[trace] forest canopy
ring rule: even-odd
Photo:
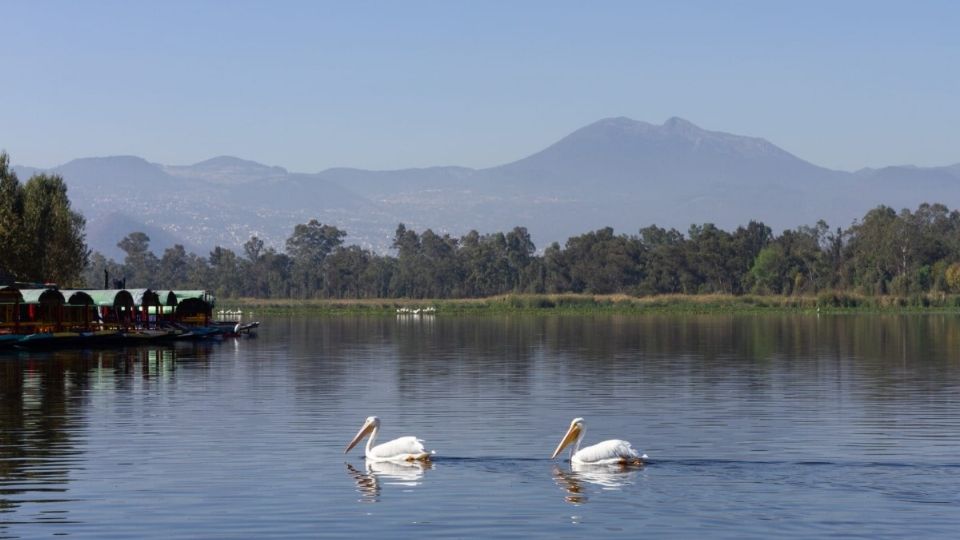
[[[846,290],[868,295],[960,292],[960,214],[940,204],[923,204],[913,211],[878,206],[846,229],[833,229],[823,222],[774,234],[768,226],[754,220],[729,232],[710,224],[692,225],[685,233],[652,225],[631,234],[618,234],[611,228],[597,229],[548,246],[540,254],[524,226],[485,235],[473,230],[459,238],[429,229],[419,232],[398,224],[392,244],[395,254],[380,254],[343,242],[348,232],[316,220],[296,226],[281,253],[253,236],[240,253],[218,246],[206,256],[189,253],[179,244],[157,256],[149,250],[149,237],[141,232],[131,233],[117,244],[127,254],[120,263],[95,252],[85,273],[88,286],[100,286],[104,273],[125,279],[127,287],[207,288],[224,297],[293,298],[471,298],[511,293],[674,294],[743,294],[810,295],[826,290]]]

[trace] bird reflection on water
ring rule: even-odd
[[[596,486],[601,490],[619,490],[634,483],[639,472],[643,469],[643,465],[588,465],[573,463],[568,471],[556,466],[552,470],[554,482],[568,493],[563,499],[569,503],[577,505],[586,503],[589,499],[588,494],[588,486]]]
[[[379,462],[366,460],[364,470],[359,470],[349,463],[345,464],[350,475],[354,480],[357,490],[361,496],[358,502],[379,502],[382,489],[382,485],[390,485],[410,487],[414,487],[421,484],[426,470],[433,468],[432,462],[415,461],[411,462],[393,462],[387,461]]]

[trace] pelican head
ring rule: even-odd
[[[362,426],[356,435],[347,446],[344,452],[345,453],[349,452],[352,448],[364,438],[374,431],[379,428],[380,424],[379,418],[375,416],[368,416],[365,420]]]
[[[575,418],[572,421],[566,433],[551,456],[553,460],[565,447],[578,440],[582,437],[585,429],[583,418]]]

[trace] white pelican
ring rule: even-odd
[[[641,455],[631,447],[629,442],[617,439],[607,440],[580,450],[580,444],[585,432],[584,418],[574,418],[566,433],[553,453],[551,459],[555,458],[564,448],[574,442],[576,443],[571,450],[571,465],[642,465],[647,456]]]
[[[365,450],[365,458],[372,461],[429,461],[432,452],[427,452],[423,445],[423,441],[413,436],[407,436],[398,438],[379,445],[374,446],[375,440],[379,431],[380,421],[376,416],[369,416],[357,434],[345,449],[344,453],[349,452],[360,440],[369,435]]]

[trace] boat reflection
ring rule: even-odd
[[[432,468],[432,462],[378,462],[366,461],[364,470],[359,470],[349,463],[345,464],[349,473],[354,480],[357,490],[362,497],[357,502],[379,502],[383,484],[408,487],[414,487],[421,484],[425,471]]]
[[[619,490],[634,483],[643,466],[631,465],[595,465],[571,464],[571,468],[567,471],[555,465],[552,472],[555,483],[567,492],[564,500],[569,503],[577,505],[586,503],[589,499],[588,495],[589,487],[595,486],[600,490]]]

